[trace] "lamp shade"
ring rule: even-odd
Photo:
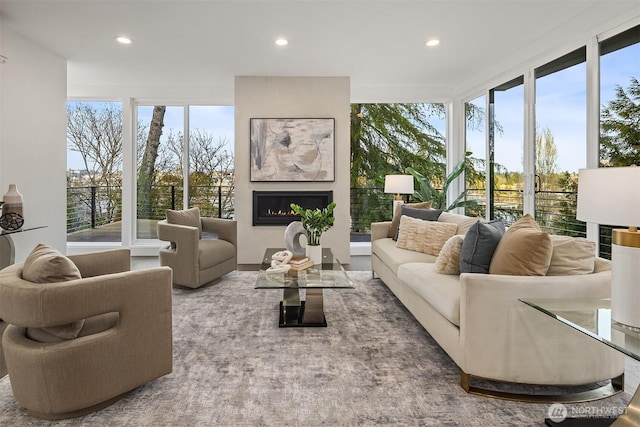
[[[583,169],[579,171],[577,206],[577,219],[582,221],[600,224],[628,227],[636,227],[640,225],[640,167],[612,167],[610,168]]]
[[[402,194],[414,194],[414,179],[412,175],[385,175],[385,186],[384,191],[385,193]]]

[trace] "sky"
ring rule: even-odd
[[[582,63],[539,79],[536,83],[536,121],[539,129],[549,128],[553,134],[558,154],[558,170],[575,172],[586,166],[585,146],[586,142],[586,64]],[[507,91],[496,93],[496,117],[504,131],[496,140],[496,161],[511,171],[522,171],[523,115],[523,86],[518,86]],[[628,86],[632,75],[640,79],[640,43],[601,57],[601,106],[615,97],[615,85]],[[228,151],[234,152],[234,106],[189,106],[190,129],[204,130],[214,135],[215,142],[219,137],[228,141]],[[184,106],[168,106],[165,116],[165,137],[169,129],[182,130],[184,121]],[[485,158],[485,144],[484,129],[467,132],[467,144],[474,157]],[[80,156],[68,149],[68,169],[83,169]],[[138,118],[143,123],[149,123],[153,106],[138,106]],[[431,119],[432,124],[444,135],[446,124],[445,120]],[[484,96],[471,102],[484,109]],[[81,101],[99,107],[105,103]],[[71,105],[77,101],[68,101]]]

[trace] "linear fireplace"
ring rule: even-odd
[[[299,220],[300,217],[291,210],[290,204],[295,203],[305,209],[323,208],[333,201],[333,191],[253,191],[253,225],[288,225],[290,222]]]

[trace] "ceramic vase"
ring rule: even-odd
[[[312,260],[314,264],[314,265],[321,264],[322,264],[322,247],[323,246],[319,245],[314,246],[308,245],[306,247],[306,256]]]
[[[3,213],[15,213],[23,215],[23,198],[21,194],[17,189],[16,184],[10,184],[7,192],[3,196],[3,204],[2,208]]]

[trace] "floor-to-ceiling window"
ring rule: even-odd
[[[600,167],[640,165],[640,25],[599,42],[600,56],[600,127],[599,161]],[[600,229],[600,256],[610,257],[611,251],[611,227],[602,225]]]
[[[99,101],[68,101],[67,106],[67,242],[121,242],[122,238],[121,228],[122,212],[122,175],[123,159],[122,136],[123,111],[121,102]]]
[[[524,119],[524,78],[521,76],[494,88],[489,91],[489,163],[488,167],[489,181],[489,217],[502,220],[507,226],[523,216],[523,175]]]
[[[478,201],[476,205],[472,204],[465,207],[465,213],[470,216],[482,217],[486,216],[487,199],[486,180],[485,175],[487,162],[486,161],[486,128],[484,118],[486,107],[486,96],[483,95],[465,103],[465,128],[466,150],[469,155],[471,166],[477,174],[477,179],[471,179],[466,175],[466,183],[465,187],[467,200],[473,200]]]
[[[156,223],[165,218],[167,209],[182,209],[186,207],[199,207],[202,216],[233,217],[233,138],[234,116],[233,107],[217,106],[199,106],[137,105],[137,120],[136,207],[136,240],[157,239]]]
[[[550,233],[580,236],[584,236],[586,231],[585,224],[576,220],[576,198],[578,170],[586,167],[587,139],[587,117],[586,48],[583,47],[535,69],[535,218],[542,228]]]

